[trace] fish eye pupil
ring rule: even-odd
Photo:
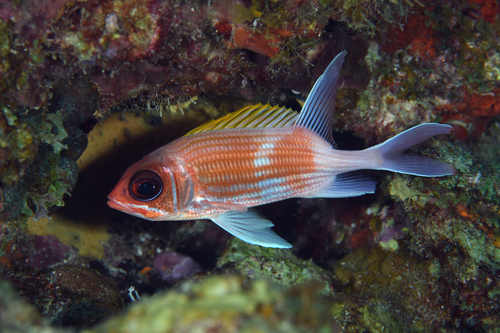
[[[158,197],[161,193],[163,184],[161,179],[159,175],[155,172],[151,170],[141,170],[136,173],[131,177],[129,185],[129,192],[132,197],[137,200],[142,201],[149,201],[154,199]]]
[[[141,184],[138,187],[138,193],[142,195],[153,195],[151,194],[155,192],[155,184],[152,182],[148,180],[146,181],[145,181]]]

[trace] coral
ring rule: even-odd
[[[34,214],[34,219],[38,220],[43,217],[49,217],[55,207],[59,207],[64,206],[63,198],[69,194],[76,182],[78,170],[75,161],[67,159],[60,159],[59,155],[48,153],[45,157],[44,161],[37,160],[33,166],[34,170],[30,170],[34,173],[27,177],[32,189],[27,194],[27,203]]]
[[[396,53],[405,48],[409,56],[417,57],[425,62],[434,62],[433,69],[442,69],[441,78],[448,91],[433,85],[432,79],[429,82],[435,95],[428,105],[436,105],[435,112],[441,116],[443,120],[453,124],[456,128],[460,139],[475,139],[484,132],[490,119],[498,114],[498,72],[496,64],[498,60],[498,52],[496,46],[499,30],[497,19],[498,15],[496,2],[486,1],[469,1],[463,0],[457,4],[445,3],[429,6],[409,16],[404,31],[393,29],[388,35],[388,42],[383,45],[383,50],[390,53]],[[420,85],[429,87],[426,78]]]
[[[61,133],[66,132],[68,137],[58,140],[62,142],[67,146],[65,151],[62,156],[76,160],[80,157],[87,146],[87,133],[80,126],[84,125],[98,108],[98,103],[99,93],[96,86],[83,77],[79,76],[68,80],[61,79],[54,84],[52,88],[52,97],[49,102],[48,108],[52,113],[46,117],[49,121],[54,118],[53,114],[60,115],[61,118],[59,123],[55,124]],[[56,148],[54,152],[58,153]]]
[[[285,292],[280,291],[267,281],[257,279],[249,283],[243,283],[242,278],[233,276],[219,276],[207,278],[199,282],[189,281],[181,285],[177,290],[173,290],[157,295],[153,298],[142,298],[140,304],[135,304],[123,315],[112,319],[85,332],[127,332],[131,330],[143,332],[254,332],[321,332],[332,332],[335,326],[332,321],[328,319],[328,311],[325,305],[316,299],[316,289],[304,287],[296,290],[292,289]]]
[[[479,8],[480,12],[480,16],[487,22],[493,24],[498,19],[499,7],[498,2],[490,0],[470,0],[469,2],[477,4]]]
[[[235,48],[247,49],[260,54],[270,57],[276,56],[280,52],[280,48],[273,45],[279,41],[279,39],[269,39],[263,34],[248,31],[243,28],[239,28],[235,30],[233,37]]]
[[[156,257],[153,264],[154,268],[159,275],[161,275],[163,281],[165,281],[170,284],[173,284],[184,278],[188,277],[194,274],[201,272],[202,270],[201,266],[189,257],[172,251],[169,251],[158,254]]]
[[[4,207],[8,210],[19,209],[18,205],[10,202],[9,190],[8,187],[13,186],[17,183],[22,183],[21,181],[28,171],[31,165],[34,161],[38,150],[37,143],[35,138],[34,129],[25,122],[19,121],[18,119],[7,106],[2,106],[2,114],[0,114],[0,181],[4,194]],[[8,216],[15,214],[15,211],[5,211],[1,214]]]
[[[408,217],[415,222],[407,229],[415,252],[437,258],[443,278],[440,283],[453,292],[446,294],[447,307],[453,310],[451,315],[457,326],[475,329],[482,327],[487,330],[498,325],[498,318],[490,316],[494,311],[498,311],[498,297],[495,293],[498,283],[494,274],[500,267],[500,249],[498,239],[498,203],[499,165],[497,155],[493,155],[498,143],[498,136],[484,137],[483,145],[476,145],[474,151],[466,145],[458,143],[442,145],[440,151],[443,157],[452,160],[458,174],[447,178],[431,180],[415,178],[411,180],[404,176],[396,176],[390,186],[391,193],[396,200],[403,200]]]
[[[95,271],[75,266],[58,266],[50,273],[49,284],[61,290],[59,297],[61,303],[64,299],[68,299],[64,315],[56,319],[63,325],[68,326],[68,325],[89,326],[101,320],[121,307],[122,303],[121,296],[114,280]]]
[[[339,12],[339,17],[343,20],[347,21],[350,28],[357,30],[365,31],[371,35],[375,34],[382,30],[386,29],[390,26],[398,26],[399,19],[406,15],[410,9],[414,7],[414,1],[378,1],[366,0],[360,1],[350,0],[339,2],[340,1],[322,0],[324,4],[331,3],[334,8]]]
[[[322,294],[327,295],[330,291],[328,282],[326,278],[327,274],[319,267],[315,265],[310,261],[300,260],[287,250],[260,247],[251,245],[243,242],[238,239],[232,238],[224,253],[219,259],[216,266],[223,269],[235,270],[244,277],[253,278],[266,278],[284,287],[288,287],[314,281],[319,282]]]
[[[232,27],[229,22],[225,21],[219,21],[213,25],[217,32],[217,34],[221,35],[225,38],[227,39],[231,36],[232,28]]]
[[[69,332],[65,329],[51,327],[47,319],[42,317],[31,304],[28,304],[24,298],[20,297],[7,281],[0,281],[0,331],[5,332],[35,333],[37,332],[58,333]]]
[[[462,87],[459,101],[455,103],[441,105],[437,108],[442,114],[442,119],[455,125],[457,138],[462,139],[475,139],[485,132],[488,124],[492,118],[500,114],[500,88],[496,88],[487,94],[472,93]],[[497,77],[496,81],[500,81]]]
[[[404,30],[398,27],[392,28],[387,37],[389,41],[383,45],[383,51],[391,53],[408,47],[408,53],[423,59],[432,59],[436,57],[437,53],[437,49],[440,41],[438,37],[439,33],[433,29],[432,25],[428,24],[429,19],[424,12],[424,7],[417,6],[417,11],[408,16],[404,24]],[[433,6],[425,7],[425,11],[432,12],[434,8]]]
[[[23,255],[23,265],[34,267],[44,267],[61,262],[71,255],[75,255],[75,251],[70,247],[60,242],[56,237],[51,235],[43,236],[34,235],[29,241],[30,245],[22,245],[31,252],[29,252]],[[8,256],[11,257],[16,254],[10,252]],[[22,244],[17,244],[17,248],[19,248]]]
[[[385,299],[373,297],[360,298],[356,296],[350,296],[346,294],[340,293],[335,296],[331,310],[332,316],[342,329],[342,332],[363,332],[367,331],[376,333],[391,332],[403,332],[409,328],[391,314],[391,303]]]
[[[438,328],[451,321],[451,309],[444,306],[443,294],[445,290],[443,285],[439,283],[439,264],[435,261],[425,261],[402,250],[397,253],[382,250],[377,247],[369,249],[357,249],[347,255],[335,266],[334,275],[338,282],[337,290],[364,299],[363,301],[341,296],[336,299],[334,317],[342,320],[344,326],[350,327],[350,332],[372,325],[382,332],[382,327],[386,326],[400,329],[404,327],[413,331]],[[343,318],[354,306],[356,311]],[[361,307],[354,305],[362,303]]]
[[[37,113],[33,112],[24,115],[16,114],[6,106],[2,107],[0,138],[0,146],[2,157],[0,161],[1,174],[0,181],[4,195],[4,207],[9,207],[2,212],[4,219],[18,218],[21,214],[28,215],[30,209],[36,214],[36,218],[49,216],[55,206],[64,206],[63,198],[71,192],[75,184],[78,170],[75,160],[81,155],[87,144],[87,138],[85,132],[78,127],[89,118],[96,109],[98,91],[84,80],[74,79],[67,82],[60,82],[53,87],[48,111],[45,107]]]
[[[234,24],[232,39],[227,43],[231,47],[237,49],[246,49],[267,56],[274,61],[283,62],[290,64],[292,59],[298,56],[303,58],[313,43],[314,39],[318,37],[320,31],[327,23],[326,19],[332,14],[332,7],[323,8],[319,3],[295,1],[279,2],[267,2],[253,1],[251,6],[247,8],[236,3],[232,16],[230,10],[227,19]]]
[[[458,144],[445,144],[441,153],[454,163],[457,173],[453,176],[437,180],[426,180],[419,178],[415,178],[410,181],[404,176],[396,176],[390,187],[391,195],[399,200],[404,200],[405,208],[411,219],[418,222],[413,225],[412,234],[416,238],[421,249],[431,246],[429,242],[444,242],[458,245],[469,256],[468,265],[464,265],[464,271],[456,273],[466,276],[473,275],[480,264],[486,264],[496,269],[500,267],[500,252],[495,243],[494,230],[499,227],[495,203],[498,202],[498,164],[479,157],[465,146]],[[467,272],[471,267],[472,271]]]
[[[38,129],[40,131],[39,134],[43,143],[47,144],[52,146],[55,154],[60,154],[61,150],[69,148],[62,142],[69,136],[65,129],[63,125],[62,116],[60,110],[56,113],[51,113],[46,116],[47,122],[42,123]]]
[[[17,236],[4,243],[0,259],[0,279],[6,279],[11,280],[18,292],[38,308],[43,315],[51,320],[52,324],[77,327],[89,325],[96,322],[110,314],[122,305],[120,293],[114,280],[94,270],[82,266],[82,259],[73,248],[65,245],[54,236],[50,235],[22,235],[18,232]],[[11,234],[18,229],[11,228]],[[66,238],[74,236],[70,234],[66,234]]]
[[[114,280],[94,270],[79,266],[63,264],[49,268],[35,269],[28,266],[18,267],[1,274],[2,278],[8,277],[12,282],[19,293],[27,298],[29,302],[33,303],[44,316],[49,318],[52,324],[59,326],[86,327],[96,323],[119,309],[122,305],[122,298]]]

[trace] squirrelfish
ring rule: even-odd
[[[290,244],[271,230],[273,223],[253,212],[248,208],[291,198],[334,198],[360,196],[375,191],[375,181],[354,171],[367,169],[384,170],[426,177],[436,177],[454,174],[453,167],[443,162],[417,155],[403,154],[405,150],[435,135],[451,133],[452,127],[446,124],[428,123],[415,126],[378,145],[359,151],[337,150],[332,135],[332,122],[336,93],[340,80],[340,72],[346,51],[338,54],[315,84],[300,113],[285,108],[262,105],[250,106],[200,126],[182,137],[159,148],[129,167],[108,197],[110,207],[135,216],[154,221],[175,220],[209,219],[230,233],[246,242],[266,247],[291,248]]]

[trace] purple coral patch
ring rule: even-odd
[[[182,279],[202,271],[202,267],[191,258],[185,255],[180,254],[172,251],[168,251],[160,254],[155,258],[154,263],[154,268],[157,273],[162,277],[162,280],[168,282],[169,284],[173,284]]]
[[[75,254],[75,250],[71,247],[61,243],[57,237],[49,235],[40,236],[36,235],[31,239],[31,244],[33,247],[31,252],[28,252],[23,264],[28,266],[37,267],[45,267],[56,263],[61,262],[71,254]]]

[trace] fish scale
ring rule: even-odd
[[[331,147],[323,142],[314,133],[301,129],[289,127],[277,132],[275,128],[269,136],[269,129],[232,130],[205,132],[187,137],[183,140],[178,140],[169,150],[169,154],[175,154],[187,164],[191,166],[207,198],[250,206],[277,201],[292,197],[307,196],[318,190],[317,179],[327,173],[321,166],[317,166],[314,161],[322,147],[332,151]],[[224,175],[224,181],[220,179],[219,175]],[[312,150],[312,142],[317,143]],[[224,149],[214,149],[214,147],[224,147]],[[294,177],[298,173],[302,177]]]

